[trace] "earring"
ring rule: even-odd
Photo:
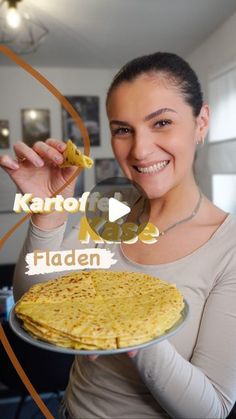
[[[197,140],[197,144],[199,144],[204,145],[205,139],[203,136],[200,140]]]

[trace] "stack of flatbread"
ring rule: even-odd
[[[145,274],[130,272],[117,272],[102,270],[92,270],[90,271],[81,271],[64,276],[57,279],[35,285],[20,299],[15,308],[16,315],[23,321],[23,326],[31,335],[42,340],[61,346],[70,348],[91,350],[98,349],[115,349],[143,343],[162,335],[165,331],[172,327],[180,317],[184,306],[183,297],[175,285]]]

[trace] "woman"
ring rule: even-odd
[[[165,341],[141,350],[113,356],[87,357],[77,356],[73,365],[61,412],[62,417],[81,419],[94,418],[130,418],[137,419],[174,417],[183,418],[226,418],[233,406],[236,398],[236,329],[236,260],[234,256],[236,248],[236,218],[213,205],[199,190],[193,175],[192,167],[197,143],[203,142],[208,130],[209,108],[203,102],[201,90],[195,73],[186,62],[175,54],[165,53],[156,53],[133,60],[121,69],[112,82],[107,98],[107,111],[110,124],[113,150],[126,176],[140,185],[150,199],[151,209],[150,219],[163,233],[156,244],[146,245],[139,241],[134,244],[113,245],[112,249],[118,261],[113,270],[145,272],[177,284],[191,307],[191,318],[179,333]],[[31,150],[21,142],[15,146],[16,157],[22,161],[16,164],[9,156],[2,157],[1,162],[22,192],[31,191],[36,196],[48,196],[57,189],[72,172],[73,168],[59,170],[58,165],[62,159],[61,154],[66,146],[59,141],[50,139],[43,143],[36,143]],[[40,277],[26,278],[24,255],[36,248],[42,249],[75,248],[79,246],[76,229],[67,239],[63,241],[66,213],[56,215],[33,215],[26,240],[15,272],[14,285],[15,297],[19,298],[34,282],[41,281]],[[67,196],[72,194],[73,184],[63,194]]]

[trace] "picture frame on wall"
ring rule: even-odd
[[[50,138],[50,111],[47,109],[22,109],[21,112],[22,134],[22,139],[28,146],[32,147],[35,142],[40,141],[44,141],[48,138]]]
[[[99,96],[77,96],[65,96],[66,98],[72,105],[77,112],[88,130],[90,141],[90,146],[100,146],[100,131],[99,108]],[[62,122],[63,140],[66,141],[70,139],[79,147],[83,147],[83,141],[81,133],[70,114],[62,107]]]
[[[10,136],[9,121],[7,120],[0,120],[0,149],[6,149],[10,148]]]
[[[96,184],[107,179],[114,178],[124,178],[124,175],[116,159],[112,158],[99,158],[95,159],[95,180]],[[110,182],[108,179],[108,184],[110,184]],[[115,182],[113,179],[113,183]]]

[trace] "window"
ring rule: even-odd
[[[214,204],[222,209],[227,212],[231,213],[236,214],[236,201],[235,197],[236,185],[236,175],[231,175],[227,174],[223,175],[214,174],[212,177],[213,196],[213,200]]]
[[[221,74],[209,80],[208,90],[209,96],[209,103],[211,111],[211,126],[209,132],[209,142],[223,141],[231,139],[236,139],[236,64],[235,66]]]
[[[236,64],[229,67],[217,75],[209,79],[208,90],[208,95],[211,112],[211,120],[209,133],[208,154],[209,169],[211,176],[212,198],[215,205],[227,212],[236,214]]]

